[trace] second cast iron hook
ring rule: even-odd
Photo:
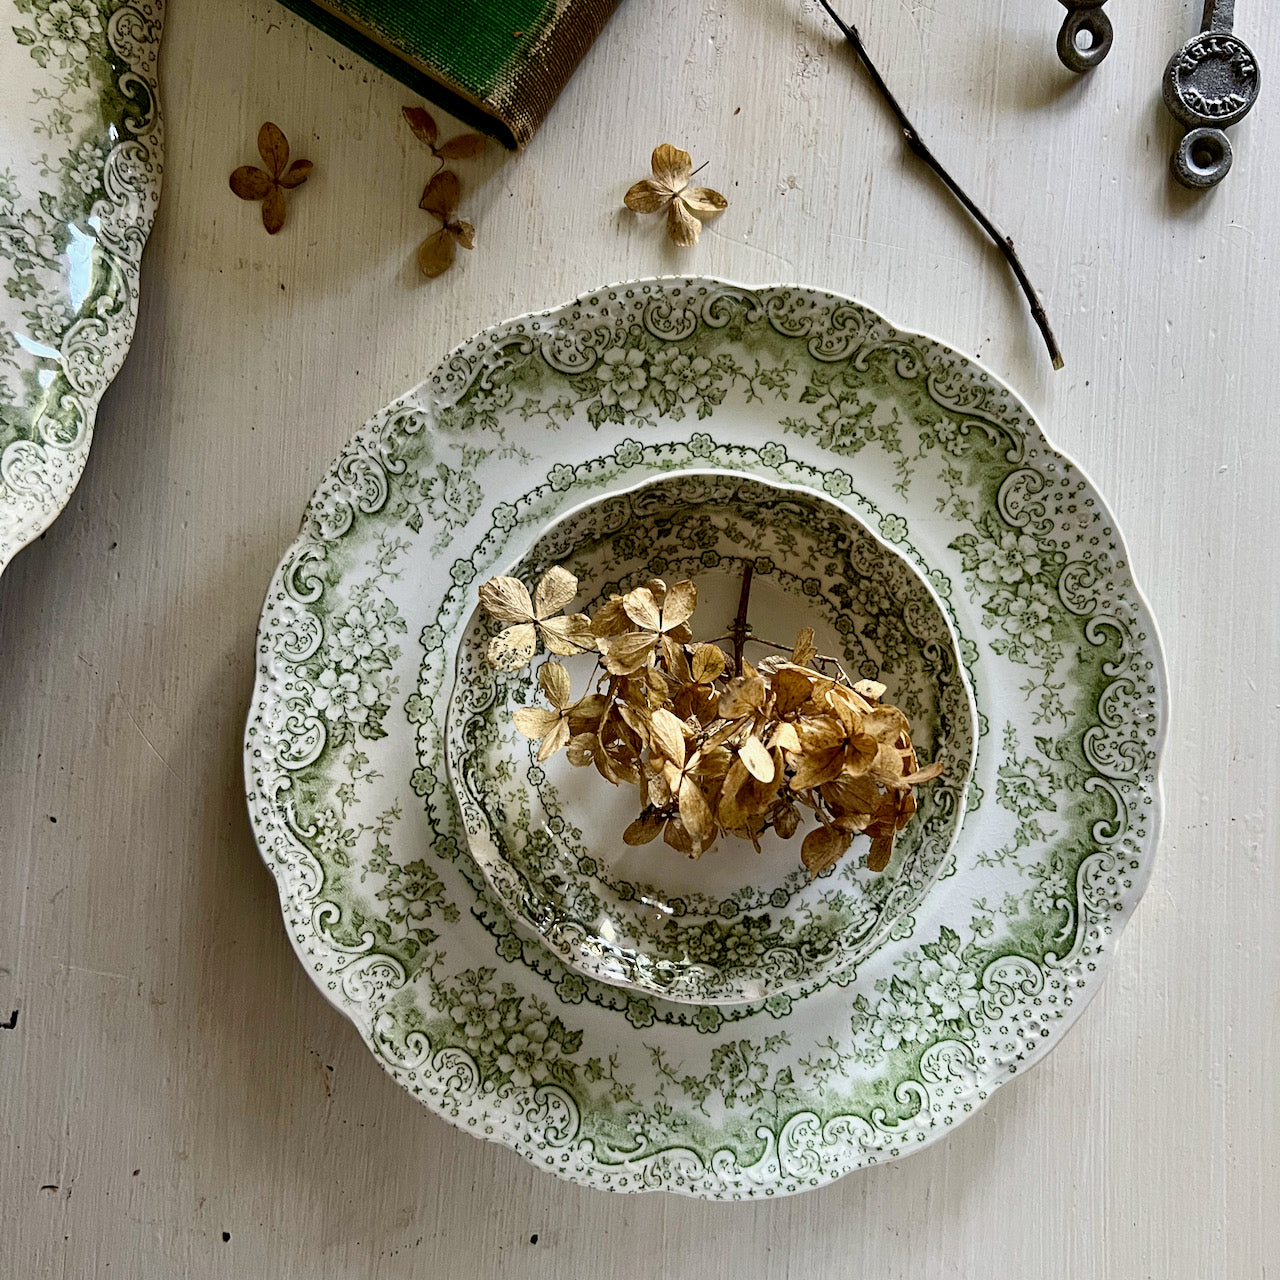
[[[1060,60],[1071,71],[1082,74],[1099,65],[1110,51],[1113,41],[1113,28],[1103,9],[1106,0],[1060,0],[1068,12],[1058,36],[1057,49]]]

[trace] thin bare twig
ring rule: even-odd
[[[737,613],[730,630],[733,641],[735,675],[741,676],[743,670],[744,646],[751,629],[747,618],[754,567],[749,561],[744,567],[743,577]]]
[[[910,150],[927,165],[988,235],[1007,261],[1028,301],[1032,315],[1043,337],[1055,370],[1062,369],[1064,362],[1044,308],[1023,266],[1012,241],[976,204],[945,168],[925,143],[870,58],[856,27],[840,18],[826,0],[820,0],[821,5],[840,29],[896,119],[905,141]]]

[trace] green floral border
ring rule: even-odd
[[[1051,448],[1013,395],[978,366],[929,339],[899,332],[859,304],[798,287],[751,290],[714,281],[664,280],[623,285],[480,334],[357,436],[322,484],[268,594],[259,639],[259,678],[245,738],[250,812],[299,957],[392,1074],[440,1115],[567,1178],[623,1192],[660,1188],[722,1200],[793,1192],[919,1148],[980,1106],[992,1090],[1043,1055],[1091,996],[1149,873],[1158,825],[1157,765],[1167,702],[1158,639],[1106,507],[1074,465]],[[969,636],[979,710],[998,717],[979,754],[980,815],[971,807],[952,867],[918,913],[845,982],[739,1009],[669,1005],[581,979],[512,928],[461,849],[452,798],[440,768],[436,707],[477,574],[510,557],[570,500],[664,468],[707,464],[751,471],[833,494],[922,566]],[[752,413],[792,439],[753,438]],[[418,769],[404,779],[408,732],[417,734]]]

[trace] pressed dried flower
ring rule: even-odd
[[[520,708],[514,713],[513,722],[519,732],[533,739],[542,739],[537,759],[542,762],[569,743],[571,736],[571,719],[574,708],[571,699],[571,683],[567,670],[559,662],[547,661],[539,670],[537,679],[540,688],[552,706],[553,710],[534,707]]]
[[[696,607],[697,593],[693,582],[676,583],[669,591],[659,579],[635,590],[620,599],[620,619],[617,612],[607,612],[604,620],[593,628],[607,670],[614,675],[632,675],[647,666],[656,648],[662,646],[665,654],[675,645],[692,637],[686,623]]]
[[[438,127],[434,118],[424,108],[417,106],[402,107],[402,115],[417,138],[425,144],[436,158],[442,160],[454,160],[474,158],[485,149],[487,142],[483,136],[475,133],[458,135],[443,143],[438,143]]]
[[[709,217],[723,212],[728,206],[727,198],[711,188],[689,186],[694,171],[689,153],[666,142],[654,149],[651,160],[652,178],[643,179],[631,186],[623,198],[625,206],[635,212],[648,213],[666,212],[667,231],[672,241],[681,247],[690,247],[697,243],[703,226],[698,216]]]
[[[542,576],[531,599],[528,589],[515,578],[503,576],[492,579],[480,588],[480,603],[491,616],[510,625],[490,642],[487,657],[490,665],[499,670],[514,671],[528,664],[534,654],[539,634],[551,652],[565,657],[595,649],[589,618],[582,614],[561,616],[559,611],[577,595],[577,577],[557,565]]]
[[[460,184],[456,174],[444,167],[444,162],[473,158],[483,151],[487,141],[480,135],[473,133],[459,135],[443,143],[438,142],[438,126],[433,116],[420,106],[402,107],[402,114],[415,135],[441,164],[424,189],[419,207],[439,218],[443,226],[423,241],[418,250],[418,264],[423,275],[431,279],[442,275],[454,262],[458,245],[470,251],[476,242],[474,225],[456,218],[456,210],[460,197]]]
[[[306,181],[313,167],[311,160],[301,159],[289,163],[289,145],[282,131],[273,122],[266,122],[260,128],[257,141],[258,150],[266,167],[242,166],[233,171],[229,180],[230,189],[243,200],[262,201],[262,221],[267,232],[274,235],[283,228],[286,212],[285,191],[295,189]]]
[[[574,701],[569,673],[561,663],[548,661],[539,670],[538,683],[549,707],[524,707],[513,714],[517,730],[540,743],[537,758],[543,762],[563,748],[574,767],[594,766],[606,781],[638,786],[641,813],[622,833],[628,845],[646,844],[659,838],[691,859],[701,857],[721,835],[733,834],[760,848],[760,838],[770,827],[785,840],[802,828],[802,807],[816,819],[801,841],[800,861],[816,877],[846,855],[858,833],[870,839],[867,867],[877,873],[891,862],[896,836],[916,811],[913,789],[943,773],[941,761],[920,768],[904,713],[880,701],[886,686],[871,679],[852,684],[834,661],[817,653],[812,630],[802,629],[790,651],[765,657],[756,667],[742,657],[736,632],[734,664],[717,644],[694,643],[690,624],[698,594],[689,580],[669,586],[657,577],[597,608],[593,617],[558,613],[578,592],[577,578],[558,566],[544,574],[532,595],[516,578],[498,577],[480,587],[481,603],[506,628],[490,642],[488,660],[496,669],[514,670],[530,661],[540,638],[550,651],[564,656],[595,652],[595,690]],[[737,626],[746,635],[745,606],[751,577],[746,574]]]
[[[420,203],[421,208],[439,218],[442,224],[441,228],[423,241],[418,250],[418,264],[423,275],[432,279],[444,273],[453,264],[458,246],[471,250],[475,242],[475,228],[470,222],[458,220],[454,214],[460,197],[460,184],[456,174],[449,170],[442,170],[433,177],[424,190]]]

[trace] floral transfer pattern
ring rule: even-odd
[[[0,100],[6,132],[0,147],[0,568],[46,527],[69,498],[87,458],[98,400],[124,360],[135,322],[140,257],[159,199],[161,135],[156,89],[156,65],[163,0],[0,0]]]
[[[796,287],[754,291],[711,281],[666,280],[620,286],[486,332],[451,354],[424,384],[358,433],[320,488],[269,592],[258,642],[259,679],[245,736],[249,806],[264,857],[278,880],[286,925],[303,964],[395,1077],[437,1114],[566,1178],[622,1192],[662,1189],[723,1200],[795,1192],[920,1148],[978,1109],[993,1090],[1045,1054],[1093,994],[1148,876],[1158,828],[1157,766],[1167,702],[1159,644],[1107,509],[1071,463],[1050,447],[1018,401],[979,367],[930,340],[899,331],[856,303]],[[605,986],[572,972],[510,923],[467,856],[443,763],[441,713],[456,645],[479,581],[515,558],[570,504],[666,470],[707,466],[745,471],[835,496],[926,573],[962,635],[985,733],[963,833],[940,880],[855,972],[744,1007],[678,1005]],[[338,730],[314,697],[320,662],[353,607],[379,610],[383,599],[402,622],[378,737]],[[421,490],[441,463],[456,472],[465,449],[482,496],[477,510],[435,508]],[[687,357],[673,388],[654,372]],[[975,548],[995,548],[984,577]],[[1004,623],[1024,598],[1027,623]],[[443,555],[429,550],[447,524]]]

